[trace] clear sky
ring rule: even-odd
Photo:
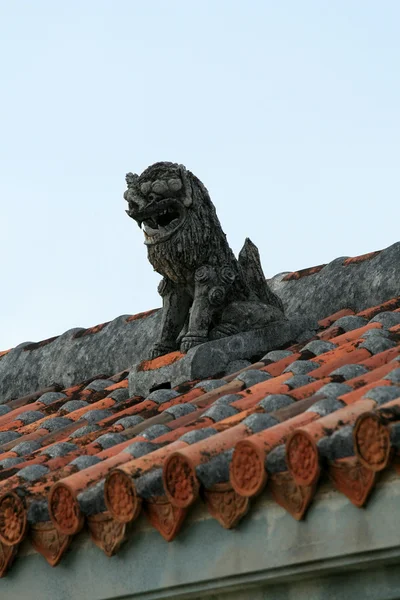
[[[141,231],[124,213],[125,172],[140,172],[149,164],[161,160],[181,161],[207,185],[233,250],[237,253],[247,235],[259,246],[266,276],[327,262],[339,256],[360,254],[386,247],[399,239],[400,77],[400,3],[396,0],[300,0],[201,0],[94,0],[59,2],[52,0],[19,1],[0,0],[0,195],[1,251],[0,351],[24,341],[38,341],[77,326],[85,327],[159,306],[156,286],[160,278],[148,264]]]

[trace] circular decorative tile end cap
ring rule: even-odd
[[[181,508],[185,508],[194,503],[198,495],[199,489],[199,484],[194,470],[188,460],[182,455],[178,453],[173,453],[167,459],[164,465],[163,472],[163,478],[164,488],[168,499],[172,505]]]
[[[62,533],[68,535],[72,535],[78,533],[83,524],[83,516],[81,513],[78,502],[71,490],[61,482],[55,484],[49,492],[48,506],[51,519],[57,529]]]
[[[389,461],[391,452],[390,435],[388,428],[382,423],[378,415],[371,413],[364,413],[358,418],[354,428],[353,436],[355,453],[362,464],[367,468],[375,472],[383,470],[387,465]]]
[[[264,466],[265,458],[265,452],[249,441],[241,441],[236,445],[230,467],[230,479],[232,486],[236,492],[242,496],[248,497],[252,497],[260,493],[266,484],[267,478],[267,473]]]
[[[27,525],[26,510],[22,501],[18,496],[18,495],[12,492],[8,492],[0,498],[0,541],[7,546],[12,546],[21,542],[24,537],[26,531]]]

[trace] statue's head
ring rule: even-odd
[[[183,165],[167,162],[159,162],[150,166],[140,175],[129,173],[125,176],[128,188],[124,193],[124,197],[128,204],[127,214],[136,221],[144,231],[146,245],[153,245],[161,243],[172,237],[184,224],[193,202],[193,191],[191,182],[192,176]]]

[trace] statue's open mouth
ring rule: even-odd
[[[145,245],[155,244],[165,240],[172,236],[177,229],[183,224],[186,216],[186,210],[182,203],[173,198],[163,199],[164,200],[154,201],[142,210],[136,213],[134,217],[143,230],[145,235]]]

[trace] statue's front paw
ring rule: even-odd
[[[160,343],[156,343],[150,351],[149,356],[150,359],[152,360],[161,356],[168,354],[172,352],[176,349],[171,346]]]
[[[192,348],[196,346],[204,343],[208,341],[208,338],[203,336],[199,336],[187,334],[187,335],[183,337],[180,348],[181,352],[186,353]]]

